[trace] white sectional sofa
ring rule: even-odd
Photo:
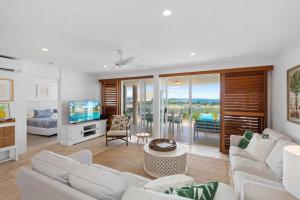
[[[39,153],[32,158],[32,169],[25,167],[20,167],[17,179],[17,185],[21,192],[21,200],[28,200],[94,200],[98,199],[103,200],[189,200],[186,198],[180,197],[150,190],[146,187],[151,185],[157,186],[156,182],[151,182],[151,180],[128,172],[123,172],[103,166],[92,163],[92,154],[89,150],[84,150],[68,156],[64,156],[47,151],[43,151]],[[220,183],[214,200],[236,200],[233,188],[225,184]],[[181,182],[184,180],[189,181],[194,179],[183,175],[178,175]]]
[[[231,169],[235,191],[237,195],[239,200],[264,200],[268,199],[277,200],[294,200],[298,199],[289,194],[283,187],[282,182],[282,174],[283,148],[284,146],[294,144],[289,137],[281,133],[275,131],[271,129],[265,129],[263,133],[269,135],[269,139],[274,141],[274,146],[269,153],[265,162],[260,161],[252,156],[246,151],[238,146],[242,136],[232,135],[230,139],[230,148],[229,152]]]

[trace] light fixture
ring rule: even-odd
[[[46,48],[42,48],[42,51],[48,52],[49,50]]]
[[[165,16],[169,16],[172,15],[172,11],[168,9],[164,10],[162,14]]]
[[[175,81],[173,82],[177,85],[180,85],[182,83],[179,81]]]
[[[190,56],[195,56],[197,54],[193,52],[192,53],[191,51]]]
[[[103,67],[105,68],[109,67],[105,65]]]

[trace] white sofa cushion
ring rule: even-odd
[[[122,198],[122,200],[188,200],[188,198],[167,194],[166,194],[159,192],[148,190],[144,190],[140,188],[136,188],[132,187],[126,191]],[[221,183],[220,182],[214,199],[215,200],[236,200],[236,196],[232,187],[228,185]]]
[[[127,188],[131,187],[135,187],[142,188],[148,183],[152,180],[149,179],[132,173],[126,172],[122,172],[121,175],[126,180]]]
[[[258,160],[262,162],[265,162],[267,157],[273,148],[275,144],[274,140],[270,139],[263,139],[260,134],[255,133],[254,134],[250,142],[245,150],[248,153]]]
[[[125,192],[121,200],[188,200],[190,199],[178,196],[166,194],[149,190],[145,190],[140,188],[131,187]]]
[[[69,182],[71,186],[82,192],[94,197],[98,199],[113,200],[119,200],[122,196],[126,189],[126,181],[123,177],[98,169],[94,167],[82,165],[70,173],[69,178]]]
[[[80,166],[79,162],[74,160],[71,158],[64,156],[45,150],[44,150],[33,156],[31,160],[32,165],[32,169],[40,173],[56,180],[63,183],[67,184],[68,182],[68,176],[70,172]]]
[[[282,184],[279,182],[274,181],[267,179],[251,174],[245,172],[237,171],[233,173],[234,184],[234,188],[236,192],[236,194],[240,195],[241,190],[243,186],[243,182],[245,181],[249,181],[256,182],[264,184],[278,187],[282,187]]]
[[[91,166],[96,168],[100,170],[103,170],[110,173],[114,174],[118,176],[122,176],[126,180],[127,188],[132,187],[130,186],[139,187],[143,188],[145,184],[152,180],[149,179],[132,173],[126,172],[122,172],[118,170],[107,167],[102,165],[96,164],[92,164]]]
[[[279,182],[280,180],[280,178],[264,163],[257,161],[251,160],[237,156],[233,156],[231,159],[231,169],[233,172],[240,171],[245,172],[264,178]]]
[[[264,130],[262,134],[267,135],[269,135],[269,139],[273,140],[275,143],[279,140],[282,139],[291,140],[291,138],[290,138],[286,135],[284,134],[269,128],[268,128],[264,129]]]
[[[175,175],[167,176],[153,180],[147,183],[144,187],[144,189],[149,190],[151,190],[159,192],[163,192],[167,191],[170,187],[174,188],[186,186],[191,185],[195,183],[195,180],[191,177],[181,174],[177,174],[179,175]]]
[[[284,146],[289,145],[295,145],[295,143],[294,143],[289,140],[284,139],[280,139],[276,144],[267,158],[266,162],[267,164],[273,172],[275,172],[282,180],[283,172],[283,150]]]
[[[230,160],[233,156],[237,156],[245,158],[256,161],[258,160],[256,159],[251,155],[243,149],[237,146],[231,146],[229,150],[229,154]]]
[[[97,168],[97,169],[106,171],[107,172],[120,176],[121,176],[122,172],[118,170],[114,169],[112,169],[112,168],[97,164],[92,164],[91,167]]]

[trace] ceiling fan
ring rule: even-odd
[[[124,50],[120,49],[117,49],[116,51],[120,57],[119,60],[116,61],[115,64],[116,67],[124,67],[129,66],[127,65],[133,62],[136,61],[135,57],[132,57],[124,58],[124,52],[125,54]]]
[[[136,58],[132,56],[133,57],[125,57],[125,51],[121,49],[116,49],[116,51],[119,57],[119,59],[115,61],[113,66],[106,65],[104,66],[105,68],[116,69],[121,69],[129,67],[131,68],[136,67],[146,68],[144,67],[147,67],[142,65],[136,64],[133,63],[137,61],[137,59]]]

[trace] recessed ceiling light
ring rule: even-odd
[[[172,15],[172,11],[167,9],[165,10],[164,10],[162,14],[165,16],[169,16]]]
[[[48,52],[49,50],[46,48],[42,48],[42,51]]]
[[[103,67],[105,68],[109,67],[105,65]]]
[[[191,51],[190,56],[192,56],[196,55],[196,53],[192,52]]]

